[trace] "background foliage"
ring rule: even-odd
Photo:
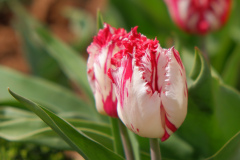
[[[5,155],[5,159],[11,159],[14,147],[25,148],[21,144],[34,145],[38,147],[49,146],[51,151],[75,150],[86,159],[122,159],[122,155],[117,155],[114,151],[114,143],[111,125],[109,118],[98,114],[95,109],[92,93],[88,84],[86,74],[86,60],[87,56],[86,49],[97,29],[94,14],[73,5],[64,9],[61,14],[68,22],[68,28],[74,35],[74,40],[66,43],[57,38],[49,23],[44,22],[32,15],[27,8],[32,1],[16,1],[12,0],[7,2],[0,1],[1,10],[6,7],[14,18],[11,19],[11,25],[20,37],[24,54],[30,67],[30,73],[26,74],[0,65],[0,141],[1,155]],[[126,0],[122,1],[114,0],[108,0],[102,9],[103,19],[114,27],[125,27],[128,31],[135,26],[139,26],[138,31],[150,38],[157,37],[162,47],[168,48],[174,45],[179,51],[186,69],[189,89],[188,114],[186,120],[176,133],[165,142],[160,142],[163,159],[224,159],[235,160],[240,159],[240,124],[240,72],[240,21],[238,14],[240,7],[240,0],[233,0],[231,16],[226,26],[219,31],[204,36],[190,35],[180,30],[172,23],[163,0]],[[136,159],[150,159],[148,139],[129,133],[134,147],[134,152]],[[18,141],[20,145],[13,146],[8,141]],[[47,159],[54,159],[51,155],[63,156],[50,152]],[[6,91],[9,86],[13,97]],[[20,155],[24,153],[13,153],[15,155]],[[44,153],[41,149],[37,148],[39,152]],[[5,146],[11,146],[7,151]],[[24,158],[32,157],[26,154]],[[17,102],[14,97],[22,103]],[[93,149],[95,154],[92,154]]]

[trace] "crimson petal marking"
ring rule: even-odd
[[[173,53],[176,60],[181,67],[183,71],[183,68],[184,70],[182,62],[179,55],[179,53],[173,46]]]
[[[163,142],[169,138],[170,136],[166,130],[165,131],[165,132],[162,138],[161,139],[162,143]]]
[[[173,132],[174,132],[178,129],[175,127],[176,126],[172,124],[168,119],[166,115],[165,116],[165,122],[167,127]]]

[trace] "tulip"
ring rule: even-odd
[[[165,0],[165,2],[169,10],[170,14],[170,15],[175,23],[182,29],[187,32],[191,33],[200,34],[205,34],[211,31],[214,31],[222,27],[226,22],[229,16],[231,5],[231,1],[233,0]]]
[[[108,115],[112,117],[118,117],[117,112],[117,100],[115,94],[113,90],[113,86],[107,74],[108,69],[112,66],[111,63],[111,57],[120,50],[120,43],[121,39],[126,32],[124,29],[116,29],[110,26],[111,25],[104,24],[104,28],[99,30],[98,35],[94,37],[93,41],[87,49],[89,56],[87,64],[87,70],[88,80],[90,84],[92,90],[94,94],[95,101],[98,112],[102,114]]]
[[[161,138],[162,141],[166,140],[171,134],[177,130],[183,122],[186,116],[188,95],[185,70],[180,58],[178,51],[173,48],[167,49],[163,49],[155,38],[155,40],[148,39],[143,35],[137,32],[137,27],[135,27],[125,37],[122,41],[124,48],[113,56],[111,62],[116,68],[110,68],[108,73],[114,85],[118,103],[117,109],[119,118],[130,130],[143,137],[154,138]]]

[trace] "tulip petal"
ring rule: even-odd
[[[185,70],[182,63],[180,59],[179,53],[173,48],[171,48],[167,50],[167,54],[170,60],[167,67],[166,68],[167,71],[166,78],[162,94],[161,93],[162,103],[164,108],[166,112],[166,116],[165,118],[166,124],[165,129],[174,132],[178,129],[183,122],[186,116],[187,110],[187,103],[188,99],[187,90]]]
[[[229,16],[231,7],[232,0],[165,0],[165,2],[169,10],[170,15],[175,23],[182,29],[187,32],[192,33],[202,34],[206,34],[207,32],[214,31],[222,27],[226,22]]]
[[[99,113],[104,114],[106,114],[112,117],[118,117],[117,112],[117,100],[115,94],[113,90],[113,86],[107,74],[109,68],[111,68],[111,59],[120,49],[119,42],[121,38],[125,33],[126,35],[126,31],[122,29],[116,29],[106,24],[105,24],[103,29],[99,31],[98,35],[94,37],[94,41],[91,44],[87,49],[88,54],[89,52],[88,64],[87,69],[88,67],[88,78],[89,82],[94,94],[95,99],[96,107]]]
[[[118,100],[117,110],[119,117],[128,128],[140,136],[152,138],[161,138],[163,142],[174,132],[178,129],[183,122],[186,116],[187,110],[187,91],[185,70],[178,52],[173,47],[169,49],[162,49],[157,40],[148,40],[145,36],[138,33],[135,26],[130,33],[126,35],[122,42],[124,48],[114,55],[111,63],[115,65],[116,69],[109,69],[109,76],[113,83],[114,84],[116,96]]]
[[[142,78],[142,73],[137,66],[134,67],[131,74],[131,78],[124,79],[129,73],[125,72],[130,68],[123,68],[126,66],[122,66],[113,72],[113,77],[117,87],[123,90],[121,91],[117,91],[117,95],[118,99],[121,99],[121,96],[124,95],[122,105],[120,100],[118,103],[118,113],[119,117],[127,127],[133,131],[141,136],[145,137],[158,138],[164,134],[164,130],[161,123],[161,119],[159,115],[160,113],[160,99],[158,93],[150,94],[149,90],[151,90],[146,84],[146,83]],[[128,62],[131,63],[133,62]],[[130,66],[132,65],[127,65]]]

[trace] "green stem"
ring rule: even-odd
[[[156,138],[151,138],[149,139],[150,141],[150,148],[151,156],[151,160],[161,160],[161,156],[160,147],[158,141],[158,139]]]
[[[123,157],[124,157],[124,151],[122,146],[123,146],[122,144],[120,132],[119,128],[119,124],[118,123],[119,119],[115,118],[111,118],[112,127],[112,131],[114,140],[114,150],[115,152]]]
[[[125,156],[127,160],[134,160],[133,150],[130,140],[127,130],[127,129],[123,123],[118,119],[118,121],[120,132],[123,145],[123,147],[125,152]]]

